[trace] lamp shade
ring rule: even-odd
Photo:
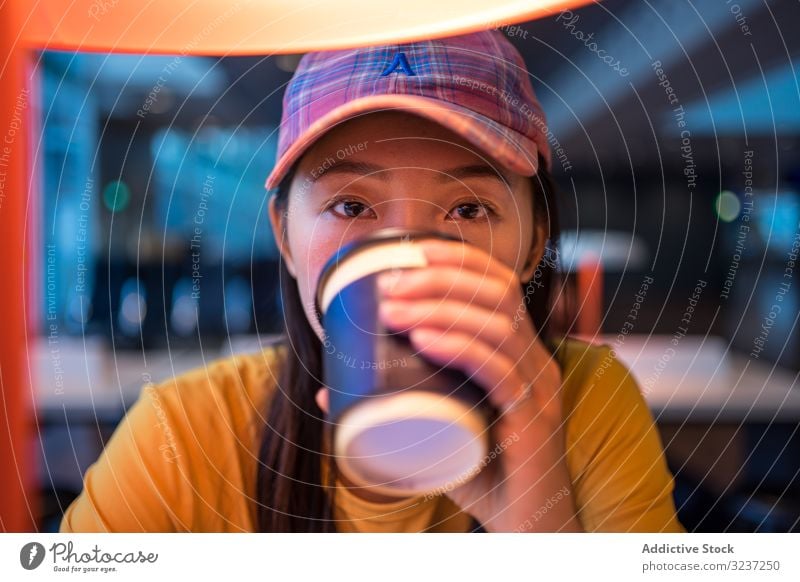
[[[27,15],[22,37],[28,46],[47,49],[113,52],[206,55],[242,55],[296,53],[447,36],[532,20],[588,3],[590,0],[516,0],[512,1],[484,0],[405,0],[401,2],[364,2],[360,0],[238,0],[176,0],[144,3],[119,0],[41,0],[23,8]]]

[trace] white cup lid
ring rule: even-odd
[[[467,482],[480,470],[488,451],[486,428],[481,413],[454,398],[423,390],[407,390],[388,395],[366,399],[344,412],[336,429],[334,448],[339,468],[353,483],[387,495],[404,496],[446,491]]]

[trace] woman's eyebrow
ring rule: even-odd
[[[472,164],[459,166],[441,171],[438,181],[443,182],[450,180],[462,180],[470,178],[492,178],[500,181],[506,186],[510,186],[510,178],[497,169],[485,164]]]
[[[386,171],[388,168],[372,163],[354,160],[341,160],[327,166],[321,166],[312,170],[312,182],[315,182],[326,176],[342,173],[356,174],[379,179],[386,182],[391,178]],[[488,165],[479,163],[458,166],[440,171],[437,181],[442,182],[453,180],[463,180],[471,178],[490,178],[498,180],[506,186],[510,186],[510,179],[500,171]]]
[[[315,182],[326,176],[339,173],[350,173],[379,179],[383,181],[389,180],[389,176],[384,171],[385,167],[366,162],[351,160],[344,160],[342,161],[337,161],[327,166],[323,165],[317,168],[311,168],[312,182]]]

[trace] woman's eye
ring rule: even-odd
[[[470,202],[457,204],[447,216],[452,220],[459,220],[476,221],[490,218],[494,213],[493,209],[489,204],[478,202]],[[357,218],[365,216],[365,212],[370,211],[374,216],[374,213],[368,205],[353,199],[340,199],[332,201],[327,207],[327,210],[331,210],[337,216],[341,218]]]
[[[360,202],[353,200],[339,200],[332,203],[328,208],[333,209],[336,214],[343,217],[352,218],[356,218],[362,214],[365,210],[369,208],[368,206]]]
[[[456,206],[454,209],[459,219],[472,220],[480,220],[488,217],[492,214],[492,210],[488,205],[481,203],[463,203]]]

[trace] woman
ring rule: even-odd
[[[439,40],[305,55],[285,94],[277,161],[268,179],[270,219],[282,257],[280,276],[287,337],[258,354],[225,360],[146,389],[86,476],[84,492],[65,513],[61,531],[682,531],[671,497],[672,483],[653,422],[635,382],[609,348],[556,336],[550,329],[551,290],[559,229],[544,120],[520,55],[500,32],[489,31]],[[390,329],[409,330],[412,344],[429,360],[470,374],[503,413],[493,429],[496,453],[476,477],[435,496],[393,499],[345,482],[326,450],[327,391],[321,384],[321,348],[325,337],[314,312],[314,293],[322,265],[340,246],[376,229],[393,226],[439,230],[471,243],[429,241],[423,245],[431,267],[401,276],[383,291],[380,316]]]

